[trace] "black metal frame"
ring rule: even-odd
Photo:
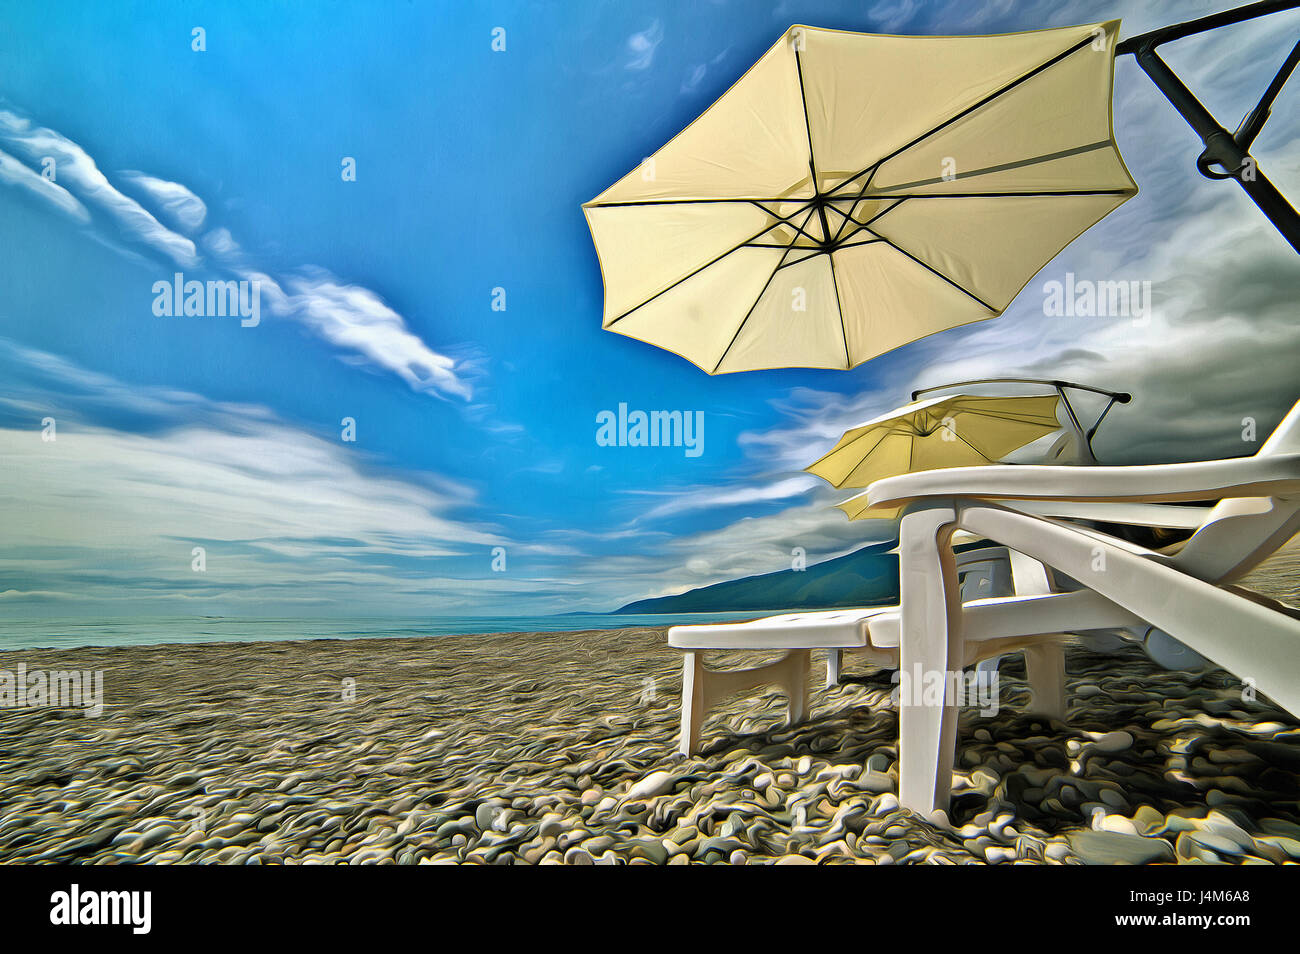
[[[1098,461],[1092,448],[1092,439],[1106,416],[1116,403],[1127,404],[1133,399],[1129,392],[1116,392],[1101,388],[1054,379],[1044,379],[1013,377],[998,377],[963,381],[917,389],[912,392],[911,400],[916,401],[921,394],[943,390],[974,385],[1011,383],[1050,386],[1056,390],[1077,433],[1082,436],[1087,453],[1094,463]],[[1110,400],[1091,426],[1084,429],[1065,389],[1092,392],[1106,397]]]
[[[1138,64],[1202,140],[1204,148],[1196,162],[1200,174],[1212,179],[1235,179],[1294,249],[1300,254],[1300,215],[1258,167],[1249,150],[1269,116],[1273,102],[1300,61],[1300,41],[1293,47],[1259,101],[1232,134],[1223,127],[1155,51],[1161,44],[1267,15],[1300,8],[1300,0],[1261,0],[1241,7],[1152,31],[1123,41],[1117,45],[1116,55],[1133,54]]]

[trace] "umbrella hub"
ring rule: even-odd
[[[797,220],[804,219],[808,223],[804,230],[807,241],[805,246],[825,255],[835,251],[865,229],[861,224],[852,221],[850,209],[843,208],[836,202],[852,204],[856,197],[839,196],[833,193],[817,191],[791,219]]]

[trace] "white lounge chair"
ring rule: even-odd
[[[913,473],[875,482],[868,491],[872,505],[908,505],[899,530],[901,610],[897,617],[900,664],[907,671],[946,672],[968,665],[983,645],[1114,626],[1117,617],[1164,631],[1208,659],[1246,679],[1290,712],[1300,713],[1300,612],[1231,586],[1300,531],[1300,401],[1253,457],[1193,463],[1129,467],[985,466]],[[900,706],[900,802],[921,813],[947,806],[956,739],[957,707],[949,697],[939,706],[903,699]],[[1083,589],[959,604],[958,574],[950,540],[958,529],[992,540],[1069,576]],[[1218,500],[1194,534],[1173,552],[1154,552],[1091,529],[1028,511],[1034,508],[1091,508],[1103,503],[1146,506]],[[867,621],[871,643],[890,641],[889,618]]]
[[[710,709],[727,696],[763,685],[777,685],[785,691],[788,701],[788,721],[792,724],[806,718],[806,696],[813,649],[826,651],[826,688],[839,684],[843,653],[856,653],[875,666],[899,668],[899,608],[893,606],[801,612],[743,622],[673,626],[668,631],[669,646],[685,650],[679,751],[690,756],[699,751],[702,725]],[[962,599],[986,618],[988,599],[1015,594],[1041,596],[1059,588],[1043,564],[993,544],[955,554]],[[993,669],[1001,655],[1023,651],[1034,711],[1063,721],[1066,713],[1064,646],[1036,636],[1030,640],[1013,638],[980,645],[967,664]],[[1135,525],[1192,529],[1204,522],[1209,506],[1165,506],[1123,503],[1062,503],[1054,507],[1025,500],[1017,505],[1032,513],[1048,513],[1073,519],[1129,523]],[[783,650],[784,655],[772,663],[747,669],[720,670],[707,667],[705,652],[727,650]],[[1116,612],[1093,628],[1143,643],[1150,627],[1133,615]],[[1168,659],[1167,641],[1160,641],[1161,655]]]
[[[794,613],[739,623],[682,625],[669,628],[668,645],[684,650],[680,751],[690,756],[699,750],[702,724],[709,710],[726,696],[771,683],[784,689],[788,700],[788,721],[793,724],[806,718],[806,694],[813,649],[827,652],[826,687],[838,685],[843,652],[859,653],[876,666],[899,668],[899,608],[893,606]],[[1013,576],[1016,592],[1045,593],[1049,589],[1041,567],[1009,553],[1005,547],[985,547],[956,554],[964,598],[974,599],[1011,591]],[[1060,646],[1023,646],[1014,641],[982,646],[989,652],[971,660],[971,664],[1018,649],[1026,649],[1028,673],[1036,710],[1058,718],[1065,714],[1063,652]],[[705,652],[726,650],[781,650],[785,653],[773,663],[746,669],[718,670],[706,666]]]

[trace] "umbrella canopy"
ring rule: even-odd
[[[847,514],[850,520],[878,519],[896,522],[900,520],[906,507],[902,505],[871,507],[867,500],[868,492],[865,491],[834,506]],[[950,542],[954,545],[959,545],[977,542],[984,538],[967,531],[958,529],[952,534]],[[896,547],[888,553],[899,553]]]
[[[1060,395],[1008,396],[985,396],[958,394],[913,403],[847,431],[832,450],[805,470],[829,481],[834,487],[864,487],[879,479],[915,471],[984,464],[996,461],[1017,449],[1062,427],[1057,417]]]
[[[834,505],[844,512],[850,520],[877,519],[895,521],[900,519],[905,508],[901,506],[890,506],[872,507],[868,500],[868,492],[864,491]]]
[[[1029,279],[1075,237],[1137,192],[1113,139],[1110,105],[1117,22],[986,37],[899,37],[794,27],[691,126],[583,208],[598,252],[605,289],[603,328],[676,352],[711,374],[779,367],[847,368],[939,330],[999,316]]]
[[[896,522],[900,520],[906,507],[902,505],[871,507],[867,499],[869,493],[865,491],[835,505],[846,514],[851,521],[873,519]],[[951,537],[951,544],[958,545],[976,542],[984,538],[964,530],[956,530]],[[889,553],[898,553],[896,548]]]

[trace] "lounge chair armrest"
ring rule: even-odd
[[[1196,529],[1203,525],[1211,510],[1212,506],[1126,501],[1085,502],[1062,500],[1020,500],[1004,504],[1026,514],[1073,520],[1086,520],[1171,529]]]
[[[1271,454],[1260,456],[1203,462],[1137,466],[1089,466],[992,465],[923,471],[877,480],[867,489],[871,505],[894,505],[934,497],[957,497],[991,499],[1170,502],[1226,499],[1238,497],[1278,497],[1300,495],[1300,454]]]

